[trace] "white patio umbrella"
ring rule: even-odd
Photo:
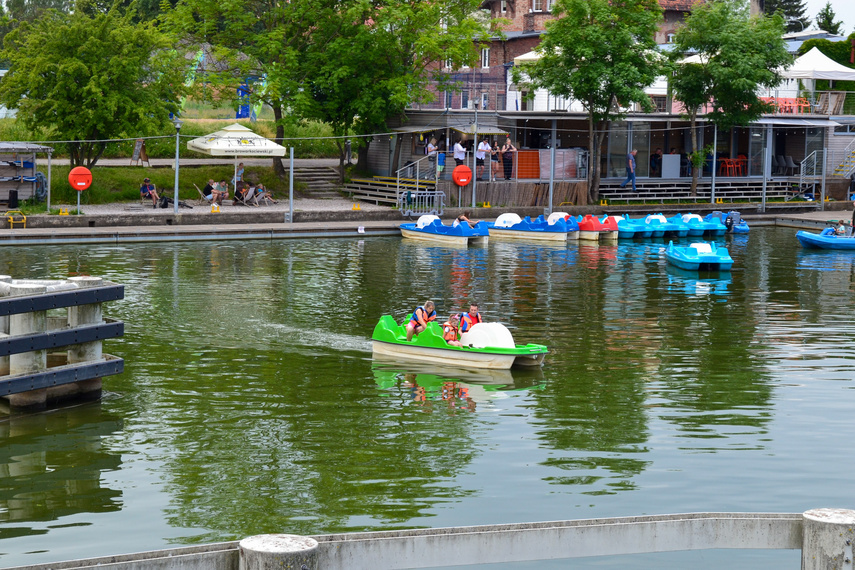
[[[260,156],[281,157],[285,156],[287,151],[286,147],[280,145],[266,138],[239,124],[235,123],[211,134],[190,140],[187,144],[187,149],[213,156],[222,157],[234,157],[235,175],[237,170],[238,158],[249,156]]]

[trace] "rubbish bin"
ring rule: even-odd
[[[9,193],[8,205],[9,209],[15,209],[19,207],[18,196],[18,190],[10,190]]]

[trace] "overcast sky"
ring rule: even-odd
[[[830,3],[836,15],[836,20],[843,22],[843,30],[842,35],[847,36],[852,33],[855,26],[855,0],[830,0]],[[810,29],[816,29],[815,25],[817,13],[823,8],[828,0],[806,0],[805,4],[807,8],[806,14],[811,20],[812,24]]]

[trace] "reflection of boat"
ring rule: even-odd
[[[375,360],[372,367],[376,383],[380,389],[389,391],[398,388],[409,394],[411,399],[418,402],[439,401],[446,401],[450,408],[474,410],[473,402],[486,402],[502,392],[543,388],[543,377],[539,368],[512,373],[508,370],[475,370],[414,363]]]
[[[855,238],[836,235],[834,228],[826,228],[819,234],[803,231],[799,231],[795,234],[798,240],[804,248],[813,249],[853,250],[855,250]]]
[[[719,211],[715,211],[704,216],[704,221],[711,221],[714,219],[720,220],[725,227],[727,233],[740,234],[749,233],[750,229],[746,221],[741,218],[741,214],[737,211],[730,211],[726,213]]]
[[[704,295],[728,295],[728,285],[732,282],[732,278],[728,272],[717,278],[706,278],[702,279],[698,277],[698,272],[682,269],[667,263],[665,267],[668,278],[668,283],[675,289],[679,289],[689,295],[703,296]]]
[[[575,219],[562,212],[553,212],[546,220],[542,215],[533,220],[527,216],[522,220],[517,214],[511,213],[501,214],[489,228],[490,235],[496,238],[533,240],[554,241],[565,241],[569,239],[578,239],[579,226]]]
[[[474,325],[469,331],[461,335],[460,341],[465,346],[459,347],[449,345],[442,337],[441,326],[435,322],[428,323],[428,328],[408,342],[406,338],[406,329],[404,325],[398,325],[390,315],[383,315],[375,327],[372,337],[373,354],[415,361],[434,363],[440,362],[447,366],[457,366],[467,368],[508,369],[512,366],[541,366],[547,352],[547,347],[537,344],[515,345],[511,334],[505,326],[499,323],[483,323]]]
[[[671,241],[665,250],[665,257],[668,262],[680,268],[690,270],[710,270],[729,271],[734,263],[726,248],[717,248],[715,244],[711,242],[692,243],[687,247],[676,246]]]
[[[400,226],[402,236],[407,238],[444,244],[461,246],[487,244],[489,233],[487,222],[481,221],[473,229],[466,223],[449,226],[444,225],[436,215],[423,215],[414,223],[405,223]]]

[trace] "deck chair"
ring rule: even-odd
[[[788,175],[791,176],[795,175],[796,171],[800,169],[800,165],[794,162],[792,156],[786,156],[785,159],[786,167],[788,171]]]
[[[815,112],[819,114],[827,114],[829,101],[828,93],[822,93],[820,96],[818,101],[816,105]]]
[[[248,189],[242,199],[235,193],[233,204],[241,204],[245,206],[253,205],[257,207],[259,206],[255,194],[256,190],[254,186]]]
[[[829,115],[837,115],[841,113],[846,96],[846,93],[832,93],[829,99]]]
[[[780,155],[776,155],[775,159],[776,161],[776,174],[782,175],[786,174],[786,170],[787,166],[784,157]]]
[[[198,204],[201,205],[209,204],[213,201],[208,199],[207,199],[202,190],[198,188],[198,186],[194,183],[193,185],[197,191],[199,195]]]

